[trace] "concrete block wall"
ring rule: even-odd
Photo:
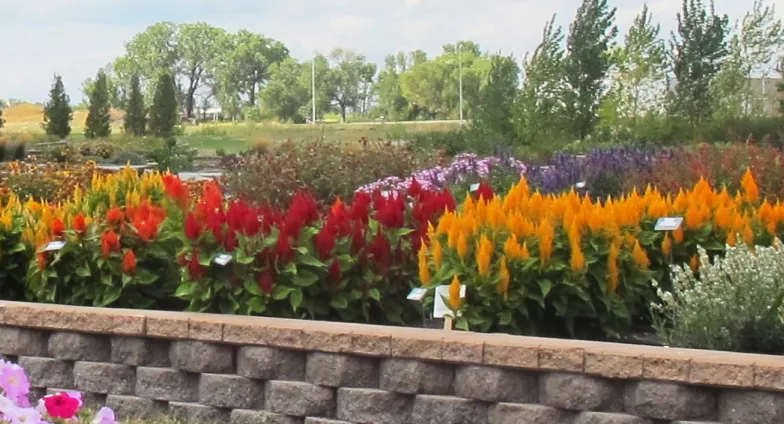
[[[784,423],[784,358],[767,356],[431,330],[200,314],[100,309],[0,302],[0,354],[24,366],[37,394],[69,389],[83,391],[87,404],[111,406],[122,419],[170,414],[190,423],[281,424],[623,424],[707,423],[750,424]]]

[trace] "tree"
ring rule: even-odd
[[[167,138],[171,137],[178,122],[179,115],[174,83],[170,75],[165,73],[160,75],[157,84],[152,106],[150,112],[149,128],[152,134],[158,137]]]
[[[273,66],[270,79],[266,87],[260,94],[264,109],[275,116],[281,121],[291,121],[297,123],[304,122],[303,109],[308,102],[309,90],[299,83],[302,72],[302,65],[292,58],[288,58]]]
[[[47,135],[55,135],[64,140],[71,132],[72,109],[70,105],[70,98],[66,93],[61,76],[55,75],[49,99],[44,106],[43,125]]]
[[[219,54],[222,41],[226,34],[225,30],[211,26],[203,22],[192,24],[184,24],[179,26],[176,36],[176,45],[179,60],[177,66],[178,75],[184,79],[183,94],[184,111],[187,118],[192,118],[195,106],[195,96],[198,90],[206,85],[212,75],[208,71],[209,67],[214,64]]]
[[[566,119],[566,110],[565,93],[567,89],[564,79],[564,65],[565,55],[562,45],[564,36],[561,27],[554,27],[555,15],[547,23],[543,30],[542,40],[531,56],[527,55],[523,67],[523,86],[515,110],[515,131],[517,139],[526,144],[531,144],[544,139],[553,139],[563,136]]]
[[[103,138],[108,137],[111,133],[111,120],[109,98],[109,94],[107,84],[107,78],[103,70],[99,70],[95,82],[95,86],[90,95],[89,102],[89,109],[85,124],[85,137],[89,139],[96,138]]]
[[[0,129],[4,128],[5,120],[3,117],[3,110],[6,105],[5,101],[1,99],[0,100]]]
[[[474,114],[473,123],[476,129],[486,134],[503,137],[508,141],[514,133],[513,118],[515,100],[518,96],[518,91],[520,68],[512,57],[506,57],[498,55],[492,57],[492,63],[487,84],[481,90]]]
[[[343,122],[346,122],[347,111],[350,109],[356,111],[365,99],[367,92],[365,88],[371,83],[376,72],[375,64],[367,63],[365,56],[352,51],[338,48],[330,52],[330,59],[333,63],[328,74],[326,83],[331,85],[335,89],[332,93],[332,101],[339,111]]]
[[[726,36],[729,22],[727,15],[720,16],[715,13],[712,0],[708,9],[702,0],[683,0],[682,11],[678,15],[677,35],[673,32],[671,44],[673,69],[676,85],[669,103],[670,114],[684,117],[694,126],[698,125],[701,121],[713,115],[715,109],[714,92],[711,88],[724,60],[728,53]]]
[[[106,82],[109,105],[114,108],[120,109],[124,109],[123,99],[121,93],[121,87],[114,72],[112,64],[109,64],[101,69],[106,77]],[[82,91],[84,95],[83,103],[88,107],[90,103],[90,98],[95,88],[96,83],[96,79],[92,78],[87,78],[82,83]]]
[[[308,101],[303,112],[303,116],[311,116],[313,104],[313,95],[312,84],[313,68],[315,68],[316,92],[315,98],[317,119],[321,118],[326,113],[332,111],[332,100],[334,97],[335,88],[331,79],[332,77],[328,59],[324,56],[320,54],[314,57],[313,61],[303,63],[301,68],[302,72],[299,79],[300,88],[301,87],[308,92]]]
[[[610,125],[628,124],[633,129],[636,125],[638,118],[647,114],[661,111],[664,104],[663,95],[666,91],[666,49],[663,40],[659,39],[660,27],[652,24],[652,16],[646,3],[625,36],[624,46],[614,49],[612,56],[615,70],[612,87],[604,105],[612,110],[599,115],[605,116],[612,114],[624,122],[611,122]]]
[[[568,52],[565,63],[565,79],[570,88],[570,97],[567,102],[567,111],[571,119],[574,134],[582,141],[593,131],[598,119],[597,111],[603,96],[603,84],[610,68],[610,61],[608,50],[617,33],[617,29],[614,25],[616,8],[609,9],[606,0],[583,0],[576,17],[570,28],[567,44]]]
[[[146,28],[143,32],[136,35],[125,45],[125,55],[116,59],[112,66],[117,75],[117,79],[128,84],[133,74],[139,74],[141,85],[145,90],[148,100],[153,97],[156,87],[155,83],[162,74],[168,74],[176,79],[181,53],[177,43],[179,26],[171,22],[160,22]],[[127,87],[123,87],[126,93],[130,91]]]
[[[141,90],[140,82],[138,74],[134,74],[131,78],[129,91],[126,103],[127,104],[123,127],[126,133],[139,137],[144,136],[146,132],[147,119],[143,94]]]

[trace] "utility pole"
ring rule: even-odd
[[[312,124],[316,125],[316,87],[315,64],[316,56],[314,53],[312,61]]]

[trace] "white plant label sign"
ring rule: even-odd
[[[676,230],[680,228],[683,221],[683,217],[662,217],[657,220],[655,227],[655,231],[672,231]]]
[[[449,285],[441,285],[436,288],[433,312],[433,318],[440,319],[448,316],[452,316],[453,312],[446,304],[443,299],[449,297]],[[466,286],[461,284],[460,291],[460,298],[465,298],[466,294]]]

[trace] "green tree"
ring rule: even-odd
[[[171,22],[159,22],[148,27],[125,44],[125,55],[116,59],[112,65],[119,81],[126,84],[130,81],[133,74],[139,74],[141,84],[148,100],[152,98],[155,92],[156,82],[162,74],[168,74],[174,78],[176,78],[181,58],[181,54],[178,44],[178,25]],[[121,91],[128,93],[130,87],[124,86]]]
[[[669,101],[669,111],[672,115],[684,117],[694,126],[713,115],[715,109],[714,92],[711,88],[724,60],[728,53],[726,36],[728,31],[729,20],[726,15],[720,16],[715,13],[712,0],[708,9],[702,0],[683,0],[682,11],[678,15],[678,23],[677,34],[672,33],[671,50],[671,57],[676,85]]]
[[[304,122],[303,111],[308,102],[309,90],[299,83],[302,72],[302,65],[293,58],[288,58],[272,67],[270,79],[265,88],[260,94],[264,110],[275,116],[281,121],[289,121],[297,123]]]
[[[567,55],[565,63],[565,79],[570,88],[567,104],[567,113],[571,117],[573,132],[580,140],[584,140],[593,131],[598,119],[598,110],[603,94],[603,85],[611,65],[608,51],[617,33],[617,29],[614,25],[616,8],[609,9],[606,0],[583,0],[576,17],[570,28],[570,32],[567,41]]]
[[[215,66],[224,39],[227,35],[224,29],[217,28],[203,22],[192,24],[184,24],[179,26],[176,36],[176,48],[178,53],[177,70],[177,75],[184,81],[182,94],[184,111],[187,118],[194,118],[195,98],[197,91],[206,86],[214,73],[210,71],[210,66]]]
[[[660,26],[652,24],[652,16],[646,3],[642,11],[635,19],[625,37],[624,45],[615,49],[612,55],[615,70],[611,89],[602,107],[609,109],[599,113],[604,117],[611,115],[623,122],[604,122],[605,125],[628,125],[633,129],[636,125],[638,118],[647,114],[661,112],[664,105],[664,95],[666,91],[666,48],[663,40],[659,38]]]
[[[95,86],[90,95],[88,114],[85,123],[85,137],[89,139],[96,138],[103,138],[108,137],[111,133],[111,120],[108,88],[106,75],[103,70],[99,70],[95,82]]]
[[[400,74],[406,71],[407,59],[405,53],[399,52],[397,56],[391,54],[385,58],[385,65],[381,72],[379,73],[375,88],[378,98],[377,112],[381,115],[391,120],[398,120],[407,118],[408,101],[403,95],[400,83]]]
[[[542,40],[531,56],[527,55],[523,67],[523,86],[517,103],[514,122],[516,138],[526,144],[532,144],[544,140],[553,140],[563,137],[566,120],[566,113],[564,71],[565,54],[562,45],[564,36],[561,27],[554,27],[555,15],[546,24],[543,30]]]
[[[147,119],[143,93],[142,93],[138,74],[134,74],[131,78],[130,85],[130,90],[127,97],[127,104],[123,127],[126,133],[139,137],[144,136],[146,132]]]
[[[520,68],[512,57],[507,57],[495,54],[492,58],[492,63],[487,83],[481,91],[474,111],[473,122],[474,127],[482,133],[495,137],[501,137],[509,142],[514,133],[513,116],[516,100],[518,96],[518,91]]]
[[[70,103],[70,99],[65,90],[61,76],[55,75],[53,84],[50,93],[49,100],[44,104],[43,126],[47,135],[54,135],[64,139],[70,135],[71,131],[70,123],[72,119],[73,112]]]
[[[3,117],[3,109],[5,106],[4,100],[0,99],[0,129],[4,128],[5,120]]]
[[[303,63],[301,68],[302,72],[299,79],[300,88],[301,87],[308,92],[308,101],[301,114],[308,117],[312,115],[313,100],[312,77],[314,75],[313,70],[315,68],[316,91],[315,96],[317,119],[321,118],[327,113],[332,111],[332,100],[334,97],[335,88],[331,81],[332,75],[328,59],[324,56],[320,54],[315,56],[313,60]]]
[[[174,83],[170,74],[161,74],[156,85],[156,89],[150,113],[149,128],[151,133],[157,137],[170,138],[173,134],[179,119],[178,107]]]
[[[364,55],[348,50],[337,48],[330,53],[329,58],[332,63],[325,83],[332,86],[332,102],[340,113],[342,121],[346,123],[347,110],[357,111],[361,109],[361,105],[366,101],[369,87],[376,72],[376,64],[368,63]]]
[[[120,109],[124,109],[123,98],[121,94],[120,86],[114,73],[113,66],[110,64],[101,69],[106,77],[106,82],[109,105],[114,108]],[[84,95],[84,104],[89,107],[91,94],[95,89],[96,79],[92,78],[87,78],[82,83],[82,91]]]

